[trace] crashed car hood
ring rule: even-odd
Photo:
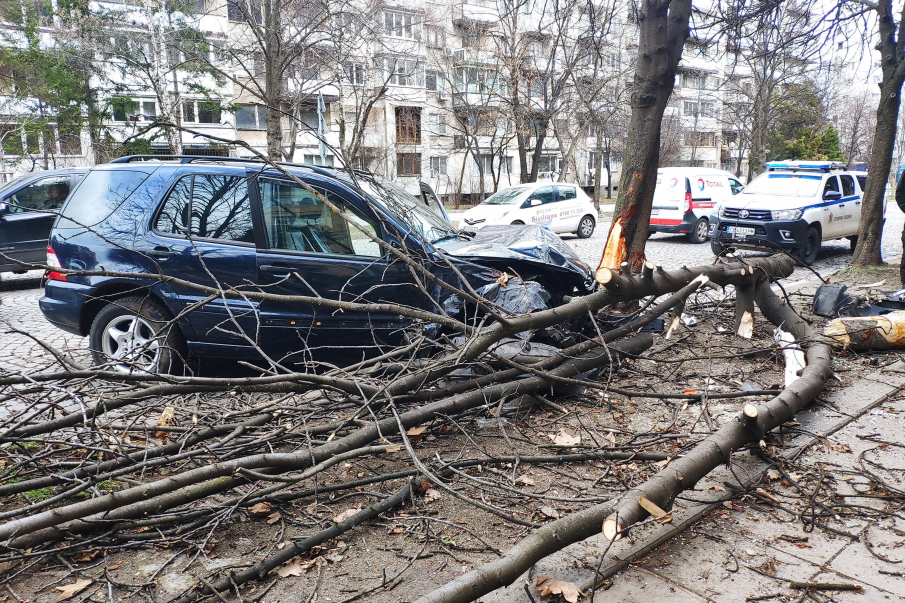
[[[593,291],[596,287],[592,269],[557,235],[549,229],[536,225],[504,226],[488,226],[478,231],[474,238],[470,241],[459,238],[451,238],[435,243],[436,247],[450,256],[480,263],[482,259],[499,261],[516,260],[545,265],[574,273],[579,276],[587,291]]]

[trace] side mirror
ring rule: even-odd
[[[838,191],[826,191],[823,196],[823,200],[831,201],[838,200],[842,198],[842,194]]]
[[[531,207],[542,205],[542,200],[540,199],[532,199],[529,201]]]
[[[5,202],[0,202],[0,216],[9,213],[10,209],[9,203],[4,201]]]

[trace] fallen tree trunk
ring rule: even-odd
[[[492,591],[510,584],[542,558],[600,532],[602,522],[604,534],[612,541],[622,537],[626,529],[650,515],[638,502],[642,497],[667,510],[680,492],[692,487],[717,466],[728,461],[732,453],[745,445],[759,441],[765,433],[790,420],[820,393],[831,373],[830,347],[825,339],[790,308],[786,301],[775,296],[765,275],[759,275],[752,295],[763,314],[774,324],[790,332],[801,342],[811,341],[807,349],[807,366],[797,380],[771,401],[760,406],[746,405],[742,413],[689,451],[687,455],[675,460],[648,481],[613,501],[599,504],[545,525],[512,548],[506,555],[464,575],[420,598],[416,603],[464,603],[475,600]]]
[[[838,318],[829,322],[824,329],[824,334],[833,347],[863,351],[879,351],[905,348],[905,311],[897,311],[879,316],[853,317]]]

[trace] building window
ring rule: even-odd
[[[142,117],[144,121],[154,121],[157,115],[156,106],[156,101],[142,101]]]
[[[421,144],[421,109],[416,107],[396,107],[395,111],[396,115],[396,142],[400,144]]]
[[[445,31],[439,27],[425,27],[425,42],[428,47],[437,48],[442,48],[445,44]]]
[[[682,87],[693,89],[704,89],[706,86],[706,81],[707,79],[705,74],[698,74],[686,73],[682,75],[683,83]]]
[[[239,105],[236,110],[236,128],[248,130],[266,130],[266,109],[263,105],[252,104],[250,105]]]
[[[539,159],[539,164],[538,173],[552,173],[560,171],[561,159],[559,156],[551,155],[542,155]]]
[[[113,112],[113,120],[119,122],[134,121],[139,110],[139,106],[138,102],[125,98],[113,98],[111,101]]]
[[[438,91],[438,75],[436,71],[425,71],[425,88],[430,91]]]
[[[701,117],[710,118],[715,117],[715,106],[713,102],[702,102],[700,106],[700,113]]]
[[[447,157],[441,156],[430,157],[430,165],[431,177],[436,178],[446,175],[447,169]]]
[[[220,124],[221,120],[221,111],[219,105],[215,103],[199,102],[198,105],[198,122],[205,124]]]
[[[484,175],[491,175],[495,168],[501,173],[507,173],[511,172],[512,166],[512,157],[489,154],[481,154],[474,157],[475,165],[476,169],[480,169]]]
[[[415,39],[418,35],[418,29],[417,16],[410,13],[391,11],[385,11],[385,24],[387,35],[398,38]]]
[[[418,153],[397,153],[397,176],[419,176],[421,173],[421,155]]]
[[[310,165],[333,167],[334,165],[334,156],[330,155],[325,155],[324,159],[322,160],[321,156],[317,154],[305,154],[303,157],[303,163]]]
[[[364,85],[364,65],[359,63],[343,62],[343,68],[344,82],[353,85]]]
[[[319,120],[316,108],[312,108],[301,108],[299,111],[299,120],[304,130],[317,132],[319,127]],[[326,114],[324,117],[325,121],[327,120]]]
[[[423,86],[423,70],[417,60],[398,59],[390,57],[375,58],[375,66],[378,72],[381,73],[380,79],[385,82],[391,85],[406,86]]]
[[[262,25],[262,16],[261,5],[257,2],[251,2],[247,0],[229,0],[227,4],[228,20],[232,22],[237,22],[241,23],[246,22],[245,14],[249,11],[257,25]]]
[[[712,132],[684,132],[684,144],[688,147],[716,147],[716,133]]]
[[[433,113],[429,115],[429,132],[433,135],[445,135],[447,131],[446,115]]]
[[[684,101],[683,112],[683,116],[691,116],[698,117],[698,103],[688,101]]]

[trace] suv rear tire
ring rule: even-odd
[[[160,332],[171,318],[165,309],[155,301],[142,297],[126,297],[114,301],[102,308],[93,321],[89,334],[89,345],[94,363],[99,366],[108,366],[110,370],[123,373],[142,372],[165,374],[174,374],[183,364],[186,353],[186,346],[183,336],[176,325],[170,325],[165,333]]]
[[[707,233],[709,225],[707,218],[700,218],[695,224],[692,230],[688,235],[689,241],[696,244],[702,243],[707,240]]]
[[[804,244],[798,249],[798,257],[804,265],[809,266],[815,261],[820,249],[821,243],[821,236],[815,227],[809,227],[805,233]]]

